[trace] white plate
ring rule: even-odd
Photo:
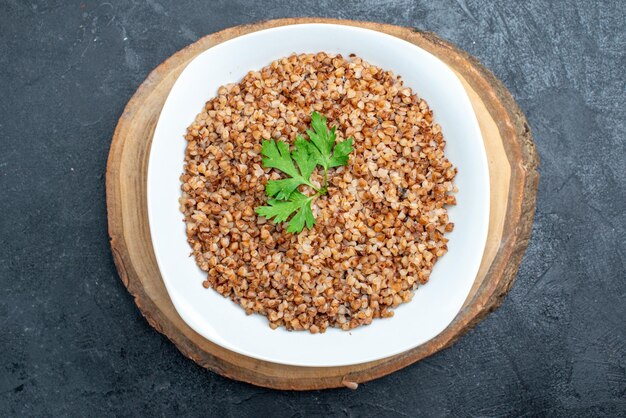
[[[168,292],[178,313],[191,328],[214,343],[247,356],[276,363],[303,366],[338,366],[362,363],[395,355],[424,343],[436,336],[450,324],[461,308],[471,288],[479,267],[486,241],[489,211],[489,176],[484,146],[475,114],[461,82],[447,66],[431,54],[403,40],[374,31],[341,25],[317,24],[302,24],[264,30],[230,40],[205,51],[189,63],[174,85],[163,107],[153,138],[148,171],[148,211],[151,235],[158,264]],[[183,137],[187,127],[221,85],[239,81],[249,70],[259,70],[274,60],[291,54],[318,51],[347,55],[354,53],[373,64],[401,75],[405,83],[428,102],[447,142],[446,154],[459,171],[456,180],[458,205],[449,209],[449,216],[455,224],[454,232],[449,234],[449,252],[437,262],[429,282],[417,290],[412,301],[397,308],[393,318],[373,320],[372,324],[347,332],[330,328],[326,333],[313,335],[308,332],[289,332],[283,329],[271,330],[265,317],[256,314],[247,316],[242,308],[210,289],[206,291],[202,286],[205,275],[196,265],[186,239],[183,216],[179,211],[180,183],[186,142]]]

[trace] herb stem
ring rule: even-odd
[[[323,189],[318,189],[314,184],[308,181],[304,184],[306,184],[314,190],[319,193],[319,192],[324,189],[322,188]]]
[[[315,194],[308,199],[311,201],[313,201],[318,197],[326,193],[325,192],[323,189],[319,189],[321,190],[318,190],[316,194]]]

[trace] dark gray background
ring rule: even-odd
[[[326,416],[380,415],[385,416],[504,416],[508,415],[613,416],[626,415],[626,187],[623,180],[626,169],[626,6],[624,2],[480,1],[286,1],[260,2],[144,1],[122,2],[38,1],[0,1],[0,209],[0,415],[115,415]],[[319,16],[379,21],[433,31],[477,57],[506,84],[528,117],[542,161],[537,213],[531,241],[516,282],[501,308],[449,349],[390,376],[362,385],[357,391],[335,390],[305,393],[276,392],[225,379],[203,369],[181,355],[173,345],[146,323],[119,279],[109,251],[105,203],[105,166],[112,133],[126,102],[149,72],[168,56],[202,36],[230,26],[274,17]]]

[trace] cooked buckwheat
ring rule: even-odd
[[[453,180],[457,171],[444,155],[445,141],[428,105],[403,84],[400,78],[353,55],[348,58],[321,53],[293,55],[275,61],[259,71],[249,72],[240,83],[222,86],[188,128],[186,152],[180,203],[187,227],[187,236],[198,266],[208,274],[204,284],[241,305],[248,312],[266,315],[272,328],[283,326],[290,330],[308,330],[313,333],[323,332],[330,326],[347,330],[393,314],[393,308],[411,300],[414,289],[428,281],[434,264],[447,250],[446,233],[453,230],[445,205],[455,204]],[[254,209],[267,203],[264,186],[268,180],[284,177],[280,171],[262,168],[260,151],[262,139],[277,138],[293,143],[297,134],[305,134],[313,110],[327,116],[329,126],[337,126],[337,142],[353,136],[355,145],[348,166],[330,170],[328,195],[318,198],[312,206],[317,225],[298,234],[286,233],[284,224],[275,224],[255,214]],[[321,177],[319,171],[311,176],[314,183],[320,183]]]

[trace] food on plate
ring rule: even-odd
[[[457,171],[444,154],[445,140],[428,104],[402,83],[401,78],[352,55],[348,57],[323,53],[293,55],[274,61],[262,70],[249,72],[240,82],[219,87],[216,97],[209,100],[188,129],[180,206],[185,218],[187,237],[198,266],[208,274],[203,287],[212,288],[242,306],[247,313],[260,313],[268,318],[270,326],[319,333],[332,326],[347,330],[393,315],[393,309],[412,298],[414,289],[428,281],[435,262],[448,251],[446,234],[455,227],[448,217],[446,206],[456,204],[453,181]]]

